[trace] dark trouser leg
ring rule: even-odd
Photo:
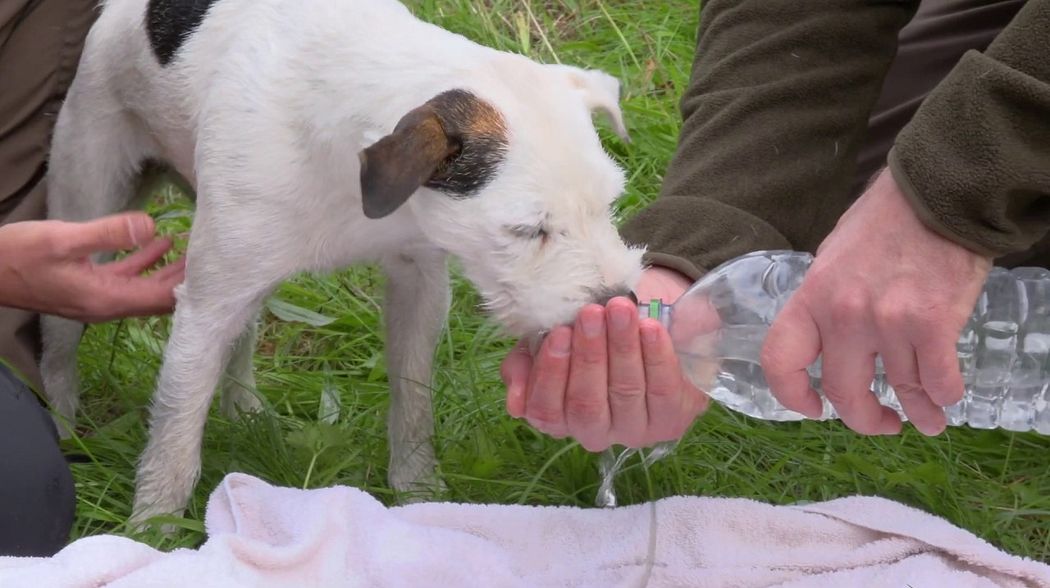
[[[854,196],[859,196],[875,173],[885,165],[886,156],[900,130],[906,125],[930,91],[947,75],[962,55],[969,50],[983,51],[1012,19],[1024,4],[1025,0],[925,0],[913,20],[901,32],[898,54],[885,80],[882,92],[870,119],[868,134],[859,154],[853,189]],[[996,260],[996,265],[1011,267],[1030,265],[1050,267],[1050,238],[1046,238],[1028,251],[1012,254]]]
[[[74,484],[68,465],[59,448],[57,432],[48,412],[43,408],[36,395],[0,363],[0,555],[29,556],[51,556],[65,545],[72,525],[75,507]]]
[[[96,14],[97,0],[0,0],[0,143],[0,224],[44,218],[46,193],[43,181],[52,127],[62,101],[76,70],[87,32]],[[11,363],[28,381],[39,389],[41,384],[37,366],[40,342],[37,317],[31,313],[0,307],[0,357]],[[18,252],[0,252],[4,255],[16,255]]]
[[[900,130],[907,124],[930,91],[947,75],[964,53],[970,50],[983,51],[1012,19],[1024,4],[1025,0],[924,0],[912,21],[900,32],[898,53],[885,79],[880,97],[870,118],[868,134],[859,154],[853,193],[859,195],[876,172],[885,165],[887,154]]]

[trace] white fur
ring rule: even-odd
[[[213,394],[226,372],[224,409],[258,407],[250,389],[254,320],[266,296],[283,280],[301,271],[325,272],[364,262],[380,262],[389,277],[386,315],[392,398],[390,418],[390,481],[396,490],[407,491],[435,481],[429,383],[432,355],[450,303],[446,256],[457,257],[494,318],[516,337],[569,321],[602,290],[632,288],[641,271],[641,250],[625,247],[612,223],[610,205],[623,189],[624,175],[602,148],[591,119],[592,110],[604,111],[622,132],[617,81],[603,72],[535,63],[521,56],[495,51],[421,21],[394,0],[219,0],[168,67],[161,67],[150,49],[143,26],[146,0],[109,0],[88,38],[80,69],[58,119],[48,180],[50,216],[70,220],[88,219],[135,206],[132,185],[144,158],[164,159],[191,184],[197,195],[185,282],[176,289],[177,304],[151,409],[149,441],[139,464],[133,520],[183,510],[199,473],[201,436]],[[390,132],[404,114],[452,87],[469,90],[500,110],[509,131],[509,149],[498,174],[478,195],[457,200],[423,187],[389,217],[370,221],[362,213],[358,152]],[[72,422],[79,396],[74,354],[82,325],[45,316],[44,388],[60,414]],[[551,236],[545,243],[512,235],[506,227],[542,223]]]

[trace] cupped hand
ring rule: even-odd
[[[921,222],[889,171],[884,171],[840,220],[821,246],[801,285],[774,322],[763,347],[762,368],[774,394],[785,407],[815,418],[821,414],[821,400],[811,388],[806,367],[822,356],[822,390],[846,426],[862,434],[897,434],[902,426],[894,410],[881,406],[870,390],[877,355],[881,356],[889,385],[893,387],[909,421],[923,434],[938,435],[947,426],[943,408],[959,402],[964,392],[955,346],[992,266],[992,260],[971,251],[935,233]]]
[[[548,334],[534,357],[523,339],[504,361],[501,370],[507,390],[507,408],[512,417],[527,419],[533,427],[556,438],[574,437],[587,451],[598,452],[616,444],[637,448],[680,438],[692,423],[708,406],[708,398],[684,377],[667,330],[656,319],[639,319],[637,305],[626,298],[614,298],[604,306],[593,304],[583,308],[572,326],[558,326]],[[650,268],[644,272],[635,293],[641,301],[659,298],[668,303],[675,301],[691,283],[685,276],[664,268]]]
[[[155,315],[170,312],[175,304],[173,289],[183,280],[185,263],[182,258],[147,275],[142,275],[159,262],[173,244],[169,239],[155,237],[155,223],[146,213],[134,212],[114,215],[80,223],[51,220],[13,223],[0,227],[0,305],[13,307],[66,317],[84,322],[100,322],[122,317]],[[94,263],[90,258],[93,254],[133,250],[138,250],[119,261],[102,264]]]

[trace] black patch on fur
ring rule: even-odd
[[[183,44],[201,24],[207,12],[217,0],[149,0],[145,17],[147,34],[153,51],[161,65],[168,65],[174,58]]]
[[[455,89],[440,94],[430,101],[436,115],[450,140],[456,144],[457,150],[453,156],[444,161],[424,185],[453,197],[467,197],[475,195],[493,179],[505,157],[508,146],[507,132],[501,115],[490,105],[468,91]]]

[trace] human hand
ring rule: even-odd
[[[0,305],[61,316],[85,322],[100,322],[122,317],[152,315],[170,312],[176,302],[172,289],[183,280],[185,263],[182,259],[145,276],[141,275],[157,263],[172,246],[171,240],[154,238],[155,224],[146,213],[134,212],[109,216],[81,223],[50,220],[18,222],[0,227]],[[122,251],[134,248],[139,250],[120,261],[103,264],[92,263],[90,256],[97,253]]]
[[[992,265],[991,260],[939,236],[920,221],[889,171],[883,171],[872,185],[843,216],[818,250],[801,286],[775,320],[764,345],[761,364],[775,397],[785,406],[814,419],[822,414],[820,397],[810,388],[806,368],[822,353],[822,390],[846,426],[862,434],[897,434],[902,426],[894,410],[881,406],[869,389],[874,375],[876,354],[881,356],[889,385],[893,387],[907,417],[921,433],[933,436],[943,431],[947,422],[942,408],[957,403],[965,392],[956,353],[957,339],[976,303]]]
[[[533,427],[555,438],[574,437],[587,451],[600,452],[614,443],[636,448],[678,439],[708,406],[708,398],[684,377],[667,331],[657,320],[649,319],[639,320],[636,304],[625,298],[613,298],[605,307],[594,304],[582,308],[573,326],[558,326],[547,335],[535,357],[529,352],[527,340],[520,342],[504,361],[501,371],[507,390],[507,410],[514,418],[526,418]],[[635,292],[640,300],[661,299],[668,304],[676,300],[691,283],[685,276],[664,268],[649,268],[644,273]]]

